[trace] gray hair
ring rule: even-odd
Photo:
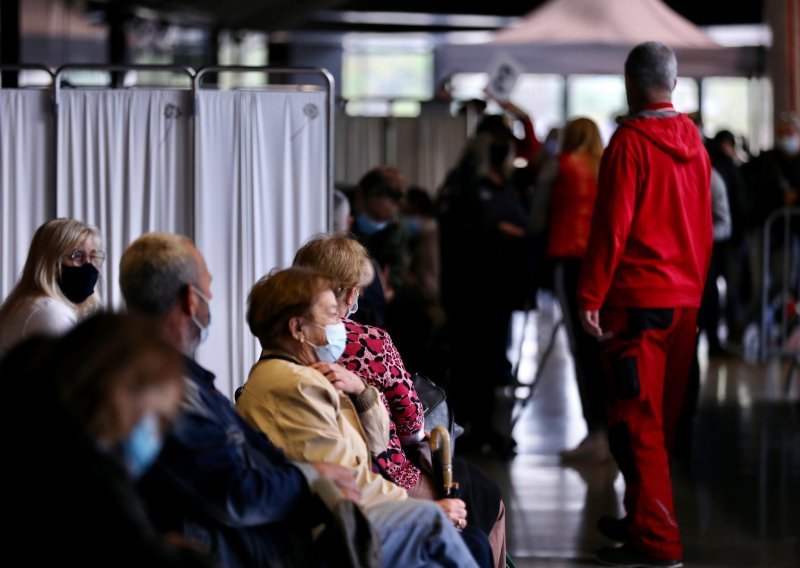
[[[188,285],[197,285],[200,273],[192,242],[185,236],[168,233],[152,232],[141,236],[128,247],[121,257],[119,282],[122,293],[128,308],[132,311],[151,316],[162,316],[171,309],[180,295],[182,289]]]
[[[625,64],[625,74],[634,85],[644,91],[655,90],[665,90],[671,92],[674,88],[677,77],[677,61],[674,51],[663,43],[651,41],[639,44],[632,49],[628,55]]]

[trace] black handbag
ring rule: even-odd
[[[454,447],[456,438],[463,433],[463,428],[455,422],[454,413],[448,401],[445,389],[428,377],[419,373],[413,373],[412,380],[423,408],[424,418],[424,431],[429,432],[435,427],[440,425],[445,427],[449,432],[451,441],[451,452]]]

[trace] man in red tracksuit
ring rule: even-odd
[[[675,53],[662,43],[648,42],[634,47],[625,62],[625,79],[630,115],[622,120],[602,158],[589,246],[583,261],[578,290],[582,324],[587,332],[599,338],[608,379],[609,444],[626,482],[624,503],[627,515],[624,519],[602,518],[597,526],[610,538],[626,543],[621,547],[603,549],[597,554],[600,563],[616,566],[682,566],[682,550],[673,505],[669,458],[697,336],[696,315],[700,304],[712,246],[710,162],[694,123],[673,109],[670,98],[678,77]]]

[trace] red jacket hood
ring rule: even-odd
[[[620,128],[631,128],[647,138],[662,150],[667,153],[677,161],[685,162],[696,158],[698,152],[703,151],[703,144],[696,144],[700,134],[694,123],[685,115],[670,110],[666,112],[649,114],[647,112],[624,119],[620,124]]]

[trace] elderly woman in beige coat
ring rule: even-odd
[[[261,358],[253,367],[236,404],[238,412],[250,423],[261,430],[292,459],[336,463],[352,469],[362,491],[362,506],[381,539],[384,566],[477,566],[475,561],[456,529],[466,528],[466,507],[461,499],[447,499],[437,502],[407,498],[406,491],[372,470],[372,455],[385,450],[389,437],[389,417],[374,387],[368,386],[357,376],[336,363],[344,348],[346,336],[330,280],[307,268],[288,268],[258,281],[250,292],[247,317],[251,331],[259,340],[263,349]]]

